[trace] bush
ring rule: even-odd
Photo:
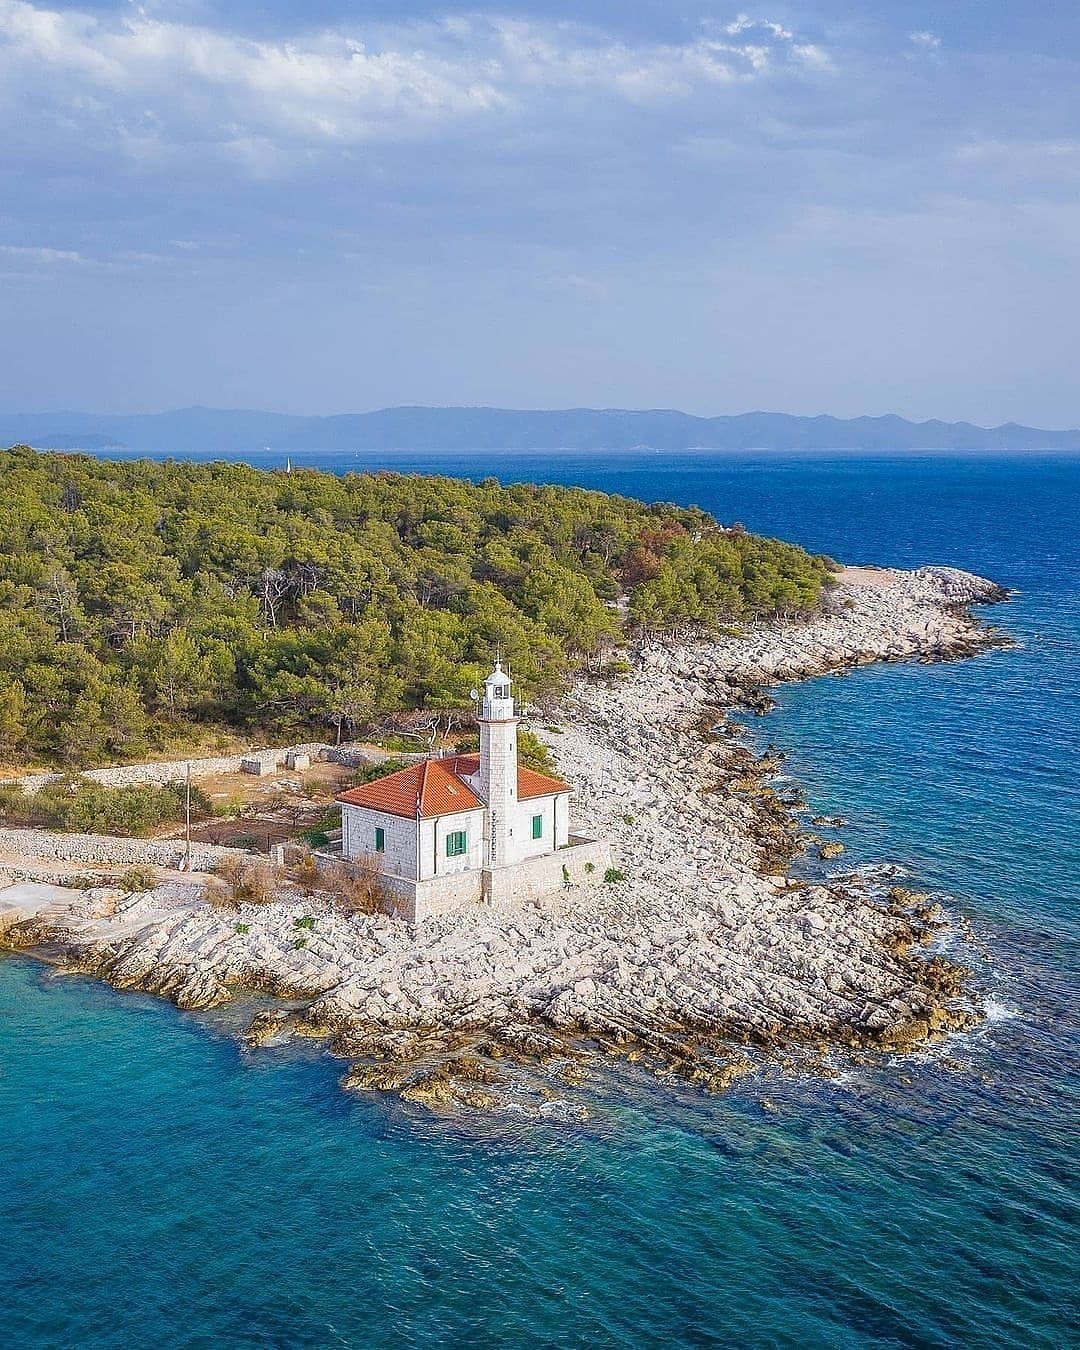
[[[102,878],[96,874],[86,873],[84,874],[74,874],[67,877],[63,884],[70,889],[85,891],[102,885]]]
[[[318,863],[310,848],[299,848],[299,856],[293,865],[294,877],[301,886],[310,887],[318,884],[319,872]]]
[[[375,858],[370,856],[336,864],[320,871],[321,882],[324,889],[330,892],[341,909],[348,914],[371,914],[379,912],[387,898]]]
[[[365,765],[357,769],[351,786],[359,786],[379,779],[409,766],[407,761],[396,758],[389,758],[381,762]]]
[[[107,787],[88,779],[70,778],[43,787],[36,793],[30,794],[17,787],[0,787],[0,815],[11,824],[85,833],[99,833],[138,837],[159,826],[179,822],[185,818],[186,785],[179,783],[122,787]],[[211,814],[211,802],[199,788],[191,787],[192,819],[203,819]]]
[[[153,890],[158,882],[157,871],[150,865],[134,865],[124,872],[119,881],[120,889],[131,892],[147,892]]]
[[[205,897],[210,904],[220,908],[235,908],[241,904],[269,904],[275,899],[282,879],[278,870],[262,859],[226,858],[219,863],[215,870],[217,876],[207,883]]]
[[[427,738],[423,736],[413,736],[397,733],[390,733],[379,738],[378,743],[383,750],[411,753],[417,753],[423,751],[427,748]]]
[[[622,881],[626,879],[626,874],[621,870],[615,867],[610,867],[605,871],[604,878],[604,883],[613,884]]]
[[[553,775],[556,771],[556,765],[549,749],[533,732],[519,728],[517,738],[517,752],[519,764],[544,774]]]

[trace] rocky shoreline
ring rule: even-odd
[[[764,1051],[825,1057],[834,1045],[901,1051],[977,1018],[962,969],[923,950],[945,919],[924,895],[895,888],[884,897],[856,876],[824,884],[793,880],[784,867],[806,843],[789,799],[770,786],[777,758],[755,756],[738,742],[728,718],[733,708],[766,706],[766,685],[886,660],[942,659],[973,654],[1002,640],[969,614],[969,605],[1005,599],[1001,587],[950,568],[924,568],[912,573],[853,567],[842,572],[820,615],[805,623],[765,625],[705,642],[650,644],[636,652],[630,675],[615,682],[581,681],[543,733],[575,790],[575,824],[612,842],[621,874],[518,911],[478,910],[411,929],[385,916],[344,915],[328,897],[287,886],[274,903],[226,911],[206,905],[193,882],[175,881],[139,897],[96,888],[6,931],[6,946],[40,950],[69,969],[92,972],[118,987],[158,993],[187,1008],[209,1008],[251,989],[284,996],[295,1006],[261,1010],[247,1033],[252,1045],[300,1034],[327,1036],[334,1051],[351,1059],[347,1087],[395,1092],[424,1103],[544,1110],[546,1101],[581,1083],[595,1054],[617,1054],[716,1091],[747,1071]]]

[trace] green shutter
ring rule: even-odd
[[[467,851],[467,833],[462,831],[448,833],[446,840],[446,853],[448,857],[463,856]]]
[[[543,817],[540,813],[532,817],[532,839],[541,839],[543,835]]]
[[[375,828],[375,851],[380,853],[385,851],[385,833],[382,827]]]

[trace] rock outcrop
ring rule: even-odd
[[[193,1009],[213,1006],[245,988],[284,994],[303,1005],[298,1011],[263,1013],[251,1027],[250,1043],[265,1043],[299,1031],[330,1036],[335,1049],[355,1061],[346,1081],[355,1088],[393,1090],[425,1105],[489,1105],[499,1097],[494,1060],[561,1065],[573,1083],[584,1051],[617,1053],[720,1091],[753,1065],[743,1048],[834,1044],[901,1048],[971,1020],[961,972],[940,959],[924,960],[919,947],[942,923],[923,895],[895,889],[887,899],[856,878],[825,884],[794,882],[782,870],[800,844],[790,805],[766,780],[779,766],[775,756],[757,758],[732,738],[724,717],[751,687],[883,659],[950,656],[979,649],[995,639],[969,617],[963,606],[1002,597],[993,585],[950,569],[926,568],[912,574],[849,568],[831,594],[826,612],[807,624],[762,626],[741,636],[680,646],[652,644],[638,653],[630,676],[616,683],[579,681],[561,714],[561,730],[546,731],[562,772],[576,786],[576,821],[592,834],[611,840],[620,864],[607,883],[513,911],[478,909],[412,929],[385,916],[343,915],[329,899],[286,888],[276,903],[229,912],[206,905],[193,885],[172,884],[109,909],[93,896],[47,927],[17,924],[5,940],[25,945],[49,939],[73,968],[95,971],[119,987],[152,991]]]

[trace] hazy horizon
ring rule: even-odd
[[[1067,432],[1079,429],[1072,426],[1009,421],[997,424],[979,423],[963,418],[951,419],[933,415],[908,417],[891,410],[878,413],[856,413],[842,416],[828,411],[806,412],[772,408],[750,408],[712,412],[644,404],[633,407],[582,405],[520,406],[516,407],[486,403],[452,403],[440,404],[406,403],[320,410],[261,407],[239,407],[194,402],[183,405],[142,409],[100,409],[67,407],[47,408],[0,408],[0,416],[39,418],[45,417],[84,416],[104,419],[153,418],[197,412],[228,415],[235,414],[317,420],[368,416],[390,412],[413,410],[436,413],[466,411],[524,414],[593,413],[602,414],[671,415],[707,421],[756,417],[788,417],[804,420],[827,419],[844,421],[900,419],[916,427],[934,423],[971,425],[978,429],[993,430],[1012,424],[1049,432]]]
[[[145,413],[194,405],[306,415],[402,406],[676,409],[707,417],[760,408],[800,416],[879,416],[1068,429],[1080,424],[1073,355],[1080,337],[1080,11],[1037,0],[1021,9],[1002,0],[771,3],[759,9],[689,0],[676,11],[661,0],[503,0],[434,7],[428,0],[371,0],[360,17],[347,0],[148,0],[0,0],[0,183],[0,408],[56,412],[93,408]]]

